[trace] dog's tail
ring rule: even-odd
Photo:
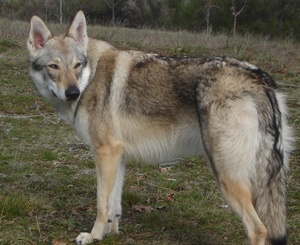
[[[288,161],[289,155],[292,149],[292,138],[291,129],[287,126],[286,117],[286,110],[284,96],[281,94],[273,91],[269,93],[267,92],[269,102],[268,103],[268,114],[266,111],[259,113],[261,118],[259,123],[263,132],[264,132],[261,140],[262,144],[257,157],[258,159],[256,186],[254,201],[256,212],[267,229],[267,244],[276,245],[283,245],[287,244],[286,213],[286,173],[288,169]]]

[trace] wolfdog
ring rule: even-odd
[[[242,219],[250,245],[277,244],[287,244],[286,211],[286,175],[289,155],[292,149],[292,130],[287,124],[287,112],[284,95],[279,92],[273,79],[256,66],[227,57],[172,58],[136,51],[122,51],[103,41],[88,38],[86,20],[83,12],[79,10],[65,35],[53,36],[43,21],[37,16],[32,16],[27,44],[30,56],[30,75],[37,89],[57,110],[61,118],[74,127],[85,143],[89,144],[95,157],[97,178],[97,214],[94,226],[90,233],[82,232],[76,238],[77,244],[87,244],[102,239],[106,233],[117,233],[122,209],[121,200],[126,160],[135,159],[147,162],[157,162],[193,154],[206,155],[219,187],[224,198],[236,214]]]

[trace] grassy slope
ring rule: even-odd
[[[17,22],[11,23],[1,19],[0,42],[0,219],[0,244],[67,244],[72,244],[79,231],[91,229],[95,215],[95,184],[94,163],[87,147],[83,145],[72,129],[57,118],[53,110],[37,94],[28,76],[28,65],[25,44],[28,27],[27,23]],[[167,245],[192,244],[246,244],[245,234],[241,223],[226,206],[216,186],[212,175],[203,159],[196,157],[189,157],[165,173],[161,173],[156,165],[151,166],[138,163],[129,163],[123,199],[123,215],[120,235],[106,237],[101,244],[163,244]],[[291,159],[291,171],[289,177],[288,210],[290,244],[300,244],[300,233],[298,228],[300,221],[300,188],[299,179],[300,175],[299,156],[299,89],[300,83],[299,68],[300,46],[287,41],[270,41],[263,38],[247,37],[230,38],[224,35],[212,36],[182,32],[168,32],[148,30],[131,30],[119,28],[106,28],[94,27],[89,29],[90,36],[106,40],[121,48],[131,48],[171,55],[228,55],[244,59],[261,67],[272,74],[280,84],[281,89],[287,93],[291,114],[290,123],[294,125],[296,133],[296,149]],[[63,29],[58,26],[52,26],[56,33]]]

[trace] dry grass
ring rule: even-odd
[[[79,231],[91,229],[95,215],[95,184],[94,165],[89,151],[74,134],[72,130],[56,117],[53,110],[36,93],[27,75],[28,65],[25,46],[28,29],[28,23],[0,20],[0,140],[0,244],[50,244],[54,241],[73,245],[73,239]],[[165,173],[159,172],[157,166],[142,165],[138,163],[129,163],[128,168],[123,203],[124,209],[120,236],[107,236],[101,244],[157,244],[161,245],[198,244],[216,245],[223,244],[246,244],[245,234],[241,223],[224,204],[213,177],[202,158],[189,157]],[[192,56],[207,55],[227,55],[244,59],[261,67],[270,73],[280,84],[280,88],[288,95],[288,104],[291,112],[290,123],[295,127],[296,141],[296,149],[291,158],[291,171],[289,176],[288,213],[290,244],[300,244],[299,224],[300,220],[300,204],[299,128],[300,82],[299,69],[300,51],[299,44],[283,40],[270,40],[266,38],[249,36],[232,38],[222,34],[213,36],[199,33],[177,32],[100,27],[89,27],[90,36],[106,40],[121,48],[127,49],[132,48],[168,55]],[[65,26],[50,25],[56,34],[65,30]]]

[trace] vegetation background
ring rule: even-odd
[[[80,8],[84,11],[90,23],[97,24],[116,24],[128,27],[142,28],[146,27],[151,28],[163,28],[167,30],[180,30],[216,32],[224,32],[229,33],[238,31],[241,34],[249,33],[266,35],[273,37],[293,38],[300,40],[300,0],[0,0],[0,15],[12,19],[16,19],[28,21],[33,14],[37,14],[48,22],[56,22],[67,23]]]
[[[74,238],[82,231],[89,231],[92,227],[96,213],[96,183],[93,159],[89,150],[74,133],[72,129],[59,119],[52,108],[37,93],[28,76],[28,58],[26,43],[31,15],[36,14],[46,20],[54,34],[66,32],[67,24],[78,9],[83,9],[88,15],[88,32],[89,36],[107,41],[122,49],[134,49],[174,56],[199,56],[203,55],[232,56],[259,66],[274,77],[280,89],[286,94],[290,113],[289,121],[295,131],[296,147],[291,157],[287,200],[288,212],[289,244],[294,245],[300,244],[300,167],[299,163],[300,157],[300,89],[300,45],[297,39],[297,31],[299,19],[299,1],[223,1],[205,1],[155,0],[119,1],[49,0],[41,1],[1,0],[0,5],[1,16],[0,21],[0,245],[42,245],[46,244],[59,245],[74,244]],[[213,177],[203,158],[191,156],[170,167],[157,163],[148,166],[138,162],[128,162],[123,199],[123,213],[119,235],[106,237],[103,241],[94,244],[140,245],[244,245],[248,243],[241,223],[222,199]],[[233,32],[234,17],[230,11],[234,3],[236,7],[236,33]],[[126,5],[137,6],[136,12],[124,12]],[[209,29],[205,17],[208,10],[204,7],[211,6]],[[262,12],[250,18],[250,13],[255,9]],[[251,29],[249,25],[254,24],[256,19],[258,27]],[[112,17],[113,9],[115,14],[114,22]]]

